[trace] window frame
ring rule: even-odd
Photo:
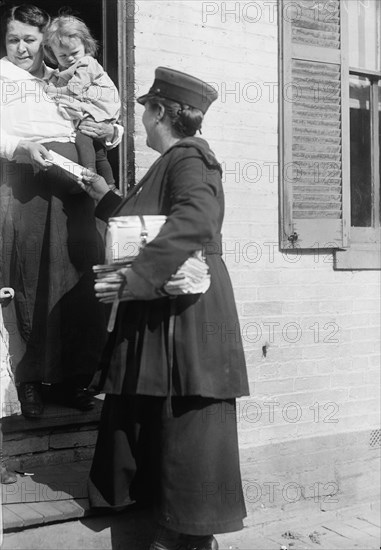
[[[279,152],[280,162],[280,178],[279,182],[280,200],[279,240],[281,249],[300,248],[307,251],[318,248],[332,251],[334,260],[333,264],[334,270],[348,270],[381,269],[379,209],[379,201],[380,191],[378,185],[380,174],[379,162],[378,135],[379,125],[377,108],[372,109],[371,136],[372,158],[372,228],[352,227],[351,218],[350,145],[350,114],[349,91],[351,73],[378,80],[380,74],[376,71],[364,70],[349,66],[349,14],[344,4],[340,1],[340,44],[336,59],[340,60],[341,90],[341,192],[342,196],[341,231],[341,239],[337,236],[339,218],[328,219],[294,216],[293,205],[294,182],[287,180],[286,168],[291,161],[295,161],[288,142],[293,119],[291,105],[284,100],[283,94],[279,94],[280,114]],[[300,52],[300,42],[293,43],[292,36],[293,31],[291,21],[283,16],[283,1],[279,0],[279,61],[280,89],[283,93],[285,83],[290,82],[291,65],[295,60],[304,59],[314,62],[331,63],[335,64],[335,57],[324,48],[318,47],[312,43]],[[372,106],[377,105],[377,86],[372,86]],[[320,239],[310,239],[309,235],[318,235]],[[334,235],[334,239],[328,239],[326,235]],[[289,1],[290,6],[297,4]],[[319,247],[319,243],[326,243]]]
[[[350,209],[348,218],[349,222],[349,245],[347,249],[334,251],[334,270],[381,270],[380,211],[380,150],[379,127],[379,112],[377,108],[379,102],[377,82],[381,81],[381,71],[374,71],[348,65],[348,74],[341,85],[349,87],[350,74],[368,78],[371,82],[371,103],[370,107],[371,113],[371,170],[372,192],[372,227],[366,227],[352,226]],[[348,17],[348,12],[344,9],[343,26],[344,39],[347,46],[349,40]],[[348,186],[348,195],[350,201],[350,177],[347,182],[343,180],[343,186]],[[350,166],[350,157],[348,161]]]

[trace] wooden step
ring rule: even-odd
[[[95,399],[95,407],[90,411],[82,411],[69,407],[52,403],[46,403],[43,415],[39,418],[34,419],[26,418],[22,415],[17,415],[6,417],[2,419],[2,428],[4,434],[27,432],[49,428],[64,426],[98,423],[103,402],[103,396],[97,396]]]
[[[95,399],[96,404],[93,410],[84,412],[68,407],[47,402],[43,415],[37,419],[28,419],[21,415],[13,416],[2,419],[2,424],[4,436],[3,443],[3,451],[9,468],[22,472],[30,470],[38,466],[56,464],[71,463],[83,460],[91,460],[93,454],[97,436],[97,431],[103,399],[99,397]]]
[[[74,463],[38,466],[33,469],[32,475],[23,476],[19,474],[16,484],[1,485],[3,521],[4,531],[12,531],[29,527],[84,517],[91,512],[87,498],[87,480],[92,461],[82,461]]]

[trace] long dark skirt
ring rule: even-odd
[[[240,473],[237,434],[235,400],[216,400],[199,397],[172,397],[173,417],[168,415],[165,398],[145,396],[123,396],[107,395],[104,403],[96,448],[89,481],[89,499],[93,507],[118,507],[135,502],[154,506],[158,523],[180,533],[199,535],[236,531],[243,527],[242,519],[246,516]]]
[[[15,288],[15,298],[13,308],[7,308],[5,322],[10,334],[10,347],[17,382],[38,381],[53,383],[62,381],[66,378],[82,377],[90,380],[98,362],[105,340],[105,322],[104,307],[94,298],[92,266],[103,259],[103,244],[95,222],[93,200],[59,169],[53,167],[47,171],[34,175],[31,165],[1,161],[0,218],[2,263],[0,275],[1,283]],[[73,143],[53,143],[45,146],[76,162],[78,157]]]

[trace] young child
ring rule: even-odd
[[[6,415],[4,406],[9,398],[8,391],[8,382],[11,382],[8,369],[9,363],[8,359],[7,340],[3,331],[4,328],[2,316],[2,307],[7,305],[14,298],[14,291],[12,288],[4,287],[0,287],[0,484],[6,484],[15,483],[17,479],[16,473],[8,469],[3,454],[3,442],[2,421],[2,417]],[[14,388],[14,393],[16,396],[16,392]]]
[[[79,124],[84,118],[90,117],[97,122],[109,122],[113,124],[117,121],[120,111],[120,100],[117,88],[102,67],[94,57],[97,51],[97,43],[84,22],[76,17],[69,15],[62,15],[53,19],[46,32],[44,44],[46,55],[53,63],[58,64],[58,69],[52,72],[46,88],[48,95],[56,100],[61,108],[64,115],[69,117]],[[111,167],[108,161],[105,147],[99,142],[83,134],[78,130],[76,134],[76,144],[80,164],[104,177],[112,190],[117,190]]]

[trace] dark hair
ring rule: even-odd
[[[204,115],[199,109],[164,98],[158,97],[151,97],[147,102],[151,108],[162,105],[165,110],[165,114],[168,118],[174,130],[179,137],[185,137],[194,136],[198,130],[201,130]]]
[[[5,42],[5,38],[8,28],[9,23],[12,21],[18,21],[22,23],[37,27],[42,34],[50,21],[50,17],[47,12],[31,4],[23,4],[7,8],[5,12],[1,14],[1,33],[2,41]]]

